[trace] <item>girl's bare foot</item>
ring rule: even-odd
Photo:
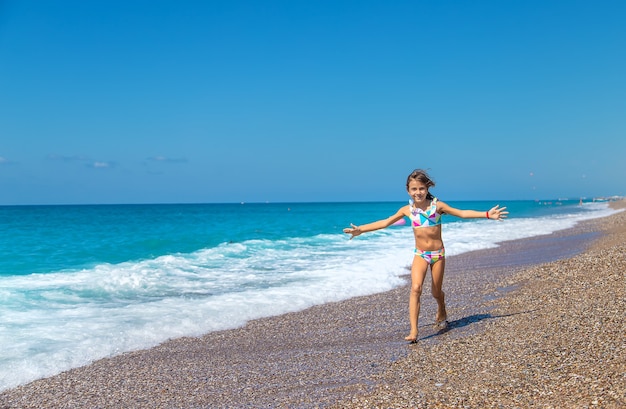
[[[447,329],[449,324],[450,323],[446,320],[444,320],[435,323],[435,329],[438,331],[442,331]]]
[[[405,337],[405,340],[410,342],[411,343],[416,343],[417,341],[418,334],[416,333],[414,334],[412,333]]]
[[[443,323],[447,322],[447,313],[445,307],[445,306],[442,308],[438,309],[436,316],[435,323],[436,326],[440,326],[442,322]]]

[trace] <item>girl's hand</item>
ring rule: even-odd
[[[350,240],[356,236],[360,235],[362,232],[359,228],[359,227],[351,223],[351,227],[349,228],[344,228],[343,231],[344,233],[349,234],[351,235]]]
[[[505,210],[508,208],[504,207],[500,208],[498,204],[488,211],[488,217],[489,219],[500,220],[500,221],[505,218],[506,218],[509,213],[509,212]]]

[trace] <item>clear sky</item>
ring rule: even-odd
[[[405,177],[415,168],[427,168],[438,185],[432,191],[444,200],[503,200],[626,195],[626,1],[430,1],[320,1],[274,0],[236,1],[0,0],[0,204],[172,203],[406,200]]]

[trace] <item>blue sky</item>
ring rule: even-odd
[[[438,185],[432,191],[444,200],[504,200],[626,195],[626,2],[620,1],[166,1],[0,1],[0,204],[165,203],[405,200],[405,177],[415,168],[428,168]]]

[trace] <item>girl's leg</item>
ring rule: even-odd
[[[438,308],[436,316],[436,324],[439,325],[439,323],[447,321],[447,316],[445,300],[445,294],[442,290],[442,286],[443,282],[445,266],[445,258],[444,258],[434,263],[431,267],[432,285],[431,287],[433,296],[436,300],[438,304]]]
[[[418,320],[420,309],[420,299],[423,283],[429,264],[421,257],[415,256],[412,264],[411,273],[411,286],[409,302],[409,318],[411,330],[409,335],[405,337],[405,340],[413,342],[417,340],[418,332]]]

